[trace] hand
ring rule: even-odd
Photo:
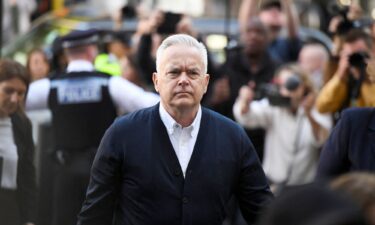
[[[368,60],[367,64],[366,73],[368,77],[368,79],[370,82],[375,83],[375,58],[372,58],[374,59]]]
[[[349,61],[349,56],[352,52],[344,48],[340,53],[340,57],[338,65],[338,68],[336,72],[337,76],[341,79],[345,79],[346,78],[348,74],[348,70],[350,66]]]
[[[338,26],[342,21],[343,20],[341,16],[336,16],[332,18],[329,23],[328,30],[331,33],[335,34],[337,32],[337,28]]]
[[[230,91],[229,80],[227,77],[222,77],[224,78],[220,78],[214,82],[213,87],[213,92],[212,99],[211,101],[213,105],[219,104],[229,99],[230,95]]]
[[[139,22],[138,25],[137,31],[141,34],[150,34],[156,32],[158,26],[162,23],[164,15],[162,11],[158,10],[152,12],[148,19],[144,19],[140,20],[140,24]]]
[[[314,93],[310,92],[304,99],[302,103],[302,105],[304,108],[306,114],[310,114],[311,111],[315,104],[316,96]]]
[[[198,31],[194,30],[191,18],[185,15],[181,19],[177,24],[176,27],[176,33],[182,33],[187,34],[196,38],[198,37],[197,32]]]
[[[239,91],[238,102],[239,100],[241,110],[241,114],[244,114],[248,112],[249,110],[249,106],[252,101],[254,97],[254,93],[253,88],[255,87],[255,83],[253,82],[249,82],[249,84],[247,85],[242,86]]]

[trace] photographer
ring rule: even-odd
[[[347,34],[343,44],[338,63],[338,66],[331,79],[325,84],[317,98],[316,105],[318,111],[322,113],[333,113],[338,112],[348,107],[356,107],[375,106],[375,83],[371,82],[366,71],[367,61],[372,58],[370,50],[372,45],[372,40],[368,34],[361,30],[354,29]]]
[[[348,6],[342,6],[335,3],[328,5],[328,11],[333,17],[330,22],[328,30],[329,33],[332,37],[333,42],[333,46],[331,50],[331,56],[326,66],[323,79],[325,84],[332,78],[337,69],[341,51],[346,40],[348,35],[354,31],[352,30],[357,30],[370,31],[373,21],[369,18],[364,17],[363,11],[359,5],[353,2]]]
[[[239,123],[247,128],[266,128],[265,151],[263,162],[263,168],[269,180],[274,184],[289,185],[293,185],[307,183],[312,181],[315,175],[319,153],[319,149],[327,138],[332,123],[329,115],[323,115],[318,113],[313,107],[315,98],[315,94],[312,83],[309,78],[298,66],[292,65],[286,65],[280,69],[276,75],[274,88],[277,88],[277,92],[271,91],[271,88],[266,88],[268,98],[257,101],[253,101],[254,93],[252,85],[242,87],[233,109],[235,118]]]

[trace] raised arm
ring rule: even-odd
[[[239,10],[238,16],[238,20],[240,29],[240,31],[242,31],[246,29],[246,25],[250,17],[256,16],[258,13],[258,9],[260,1],[258,0],[242,0]]]
[[[239,92],[239,95],[233,107],[233,111],[234,117],[238,123],[247,128],[266,128],[270,126],[272,122],[272,109],[269,104],[267,100],[256,101],[252,101],[254,94],[253,90],[248,86],[242,86]]]
[[[295,6],[293,2],[293,0],[281,0],[282,9],[285,15],[286,20],[286,24],[287,32],[289,38],[294,38],[298,37],[299,23],[298,13]]]
[[[159,102],[160,97],[156,94],[151,92],[145,91],[141,88],[125,79],[121,77],[111,77],[109,83],[109,91],[114,102],[120,114],[123,114],[131,112],[154,105]]]

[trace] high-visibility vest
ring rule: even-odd
[[[122,72],[120,64],[116,57],[112,55],[103,53],[101,54],[99,54],[96,58],[94,64],[96,70],[102,72],[109,74],[113,76],[120,76]]]

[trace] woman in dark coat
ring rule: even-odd
[[[0,59],[0,224],[5,225],[33,225],[35,220],[36,198],[36,187],[35,168],[33,164],[34,145],[32,139],[31,126],[30,122],[23,112],[23,108],[25,96],[29,82],[29,76],[24,67],[20,64],[11,60],[5,59]]]

